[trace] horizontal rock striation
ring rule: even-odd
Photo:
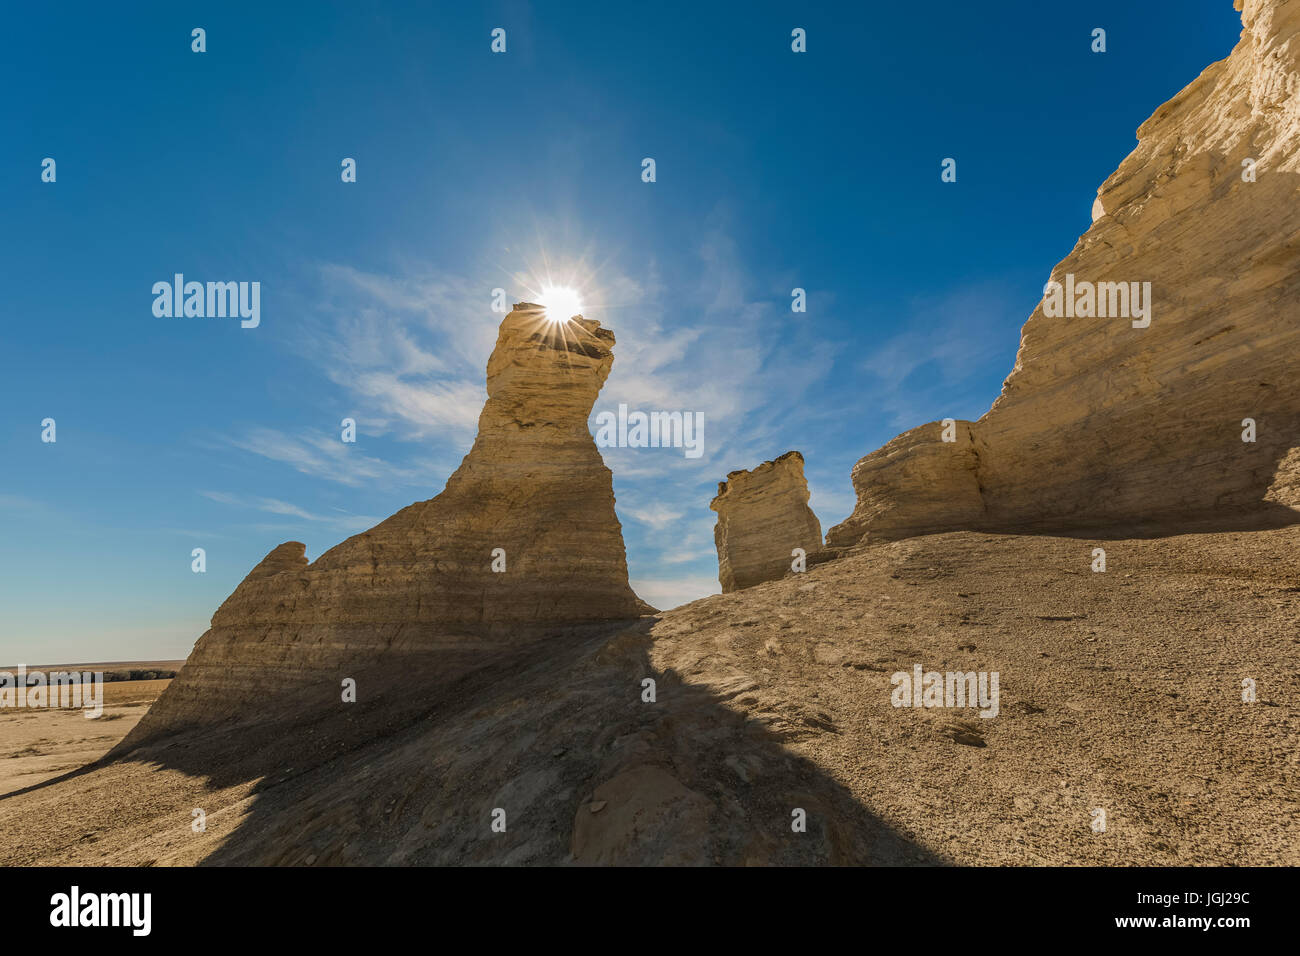
[[[803,471],[804,459],[798,451],[791,451],[750,471],[732,471],[720,485],[710,508],[719,514],[714,533],[719,562],[719,579],[724,593],[783,577],[791,568],[793,549],[800,548],[808,555],[822,548],[821,524],[807,503],[810,497]]]
[[[371,529],[341,543],[308,564],[303,543],[289,542],[275,548],[220,606],[180,674],[127,742],[134,742],[171,727],[339,704],[342,678],[382,672],[386,682],[423,657],[450,668],[470,648],[527,640],[552,627],[635,618],[648,609],[629,588],[621,527],[615,513],[612,481],[586,425],[592,407],[613,363],[614,333],[580,317],[552,323],[537,305],[520,304],[504,319],[487,371],[487,396],[474,446],[438,497],[408,506]],[[374,681],[357,696],[374,697]]]
[[[1093,224],[1052,274],[1052,286],[1023,328],[1016,364],[992,408],[978,422],[956,422],[956,441],[944,442],[939,422],[912,429],[861,460],[852,471],[858,502],[852,517],[828,532],[828,544],[840,546],[951,529],[1061,529],[1092,526],[1141,527],[1161,534],[1206,523],[1234,526],[1295,521],[1300,503],[1300,392],[1295,386],[1300,357],[1300,1],[1245,0],[1241,40],[1227,59],[1211,66],[1138,129],[1140,144],[1098,191]],[[1099,317],[1103,283],[1150,283],[1149,323],[1106,289],[1107,317]],[[1254,421],[1256,441],[1243,441],[1247,418]],[[1090,307],[1087,282],[1099,293]]]

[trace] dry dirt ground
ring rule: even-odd
[[[87,718],[81,708],[0,708],[0,795],[36,785],[99,759],[132,729],[170,680],[105,682],[103,711],[98,718]],[[103,665],[75,665],[77,670],[103,670]],[[58,665],[48,670],[72,670],[72,665]]]
[[[1300,526],[1278,530],[1127,539],[951,533],[880,545],[743,592],[707,598],[628,626],[496,650],[469,669],[394,677],[392,692],[420,702],[420,713],[387,721],[382,703],[271,728],[223,727],[183,734],[43,785],[0,797],[0,831],[25,837],[0,841],[0,862],[11,864],[672,863],[729,864],[1300,864],[1297,688],[1300,683]],[[891,703],[891,673],[927,670],[999,672],[999,714],[986,720],[972,710],[895,708]],[[1093,548],[1106,548],[1107,571],[1092,572]],[[1242,681],[1255,681],[1256,701],[1242,702]],[[191,828],[195,807],[206,811],[206,831]],[[655,702],[643,701],[645,678],[655,680]],[[504,811],[506,832],[493,832],[494,810]],[[798,809],[806,814],[806,832],[791,829]],[[1098,809],[1105,812],[1105,832],[1093,832]]]

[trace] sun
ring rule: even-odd
[[[577,290],[566,286],[546,286],[541,290],[540,303],[544,308],[550,321],[559,322],[580,315],[582,308],[581,298]]]

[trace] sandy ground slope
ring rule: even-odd
[[[418,695],[420,713],[391,721],[380,706],[346,712],[347,736],[321,721],[264,729],[232,727],[177,737],[56,782],[0,798],[0,832],[26,836],[0,843],[3,863],[227,864],[468,863],[1300,864],[1300,527],[1128,540],[952,533],[880,545],[752,589],[708,598],[629,626],[486,654],[472,667],[392,676],[392,694]],[[917,664],[928,670],[999,672],[1000,713],[893,707],[889,676]],[[1089,569],[1098,545],[1108,552],[1105,574]],[[642,702],[643,679],[656,680],[656,702]],[[192,831],[192,809],[205,810],[206,832]],[[796,809],[807,813],[807,833],[791,832]],[[1241,683],[1255,680],[1257,701],[1243,703]],[[506,833],[490,830],[496,808],[506,812]],[[1107,814],[1104,834],[1091,829],[1098,808]]]

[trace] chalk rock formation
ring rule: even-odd
[[[719,486],[717,495],[709,505],[719,515],[714,534],[719,562],[719,579],[724,593],[783,577],[791,568],[792,550],[799,548],[810,554],[822,548],[821,525],[808,505],[809,495],[803,471],[804,459],[798,451],[791,451],[750,471],[732,471]]]
[[[1092,225],[1049,277],[1065,290],[1075,289],[1073,317],[1060,317],[1048,291],[1023,328],[1016,364],[991,410],[978,421],[958,423],[956,441],[944,442],[937,422],[912,429],[860,461],[852,472],[859,502],[852,516],[827,534],[831,546],[952,529],[1056,528],[1142,524],[1151,529],[1178,530],[1206,521],[1238,526],[1294,521],[1300,506],[1300,392],[1295,387],[1300,358],[1300,1],[1238,0],[1245,29],[1230,57],[1213,65],[1138,129],[1139,145],[1099,190]],[[1100,317],[1101,293],[1089,309],[1087,283],[1151,283],[1150,322],[1107,301],[1107,317]],[[1248,418],[1255,422],[1255,442],[1242,441]]]
[[[474,446],[438,497],[408,506],[371,529],[346,540],[308,565],[301,542],[277,546],[220,606],[180,674],[132,736],[141,737],[173,725],[263,714],[266,695],[281,700],[297,688],[319,703],[338,703],[341,680],[386,662],[397,672],[421,655],[433,654],[440,663],[448,650],[484,639],[524,640],[554,626],[635,618],[648,609],[629,588],[621,527],[615,513],[611,479],[586,425],[591,408],[612,366],[614,333],[580,317],[552,324],[538,306],[521,303],[504,320],[487,369],[487,396]]]

